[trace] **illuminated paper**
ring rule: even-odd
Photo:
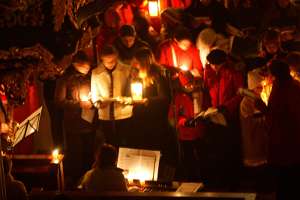
[[[42,110],[42,106],[39,108],[28,117],[20,124],[18,129],[16,132],[14,141],[13,146],[14,146],[19,143],[22,139],[32,134],[36,131],[38,130],[39,126],[40,119]]]
[[[124,148],[120,147],[122,148],[119,148],[119,152],[117,166],[122,169],[123,169],[125,173],[124,174],[125,178],[132,180],[135,179],[143,181],[147,180],[151,180],[156,181],[158,177],[158,172],[160,157],[160,151],[144,150],[140,149]]]
[[[204,186],[204,184],[202,183],[185,182],[184,182],[178,187],[179,188],[175,191],[178,192],[197,192],[198,190],[203,188]]]

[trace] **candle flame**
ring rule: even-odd
[[[188,71],[188,66],[184,64],[180,66],[180,69],[184,71]]]
[[[271,84],[268,80],[264,80],[261,82],[262,88],[262,93],[261,91],[260,96],[263,102],[267,105],[268,105],[268,100],[271,93],[272,87],[272,82]]]
[[[60,163],[63,157],[63,155],[59,153],[59,149],[54,149],[52,152],[52,156],[51,163],[57,164]]]
[[[131,84],[131,88],[132,96],[133,100],[142,100],[143,88],[143,87],[142,83],[138,82],[135,82]]]
[[[152,17],[157,17],[159,14],[159,1],[157,0],[150,0],[152,1],[148,1],[148,7],[149,15]]]

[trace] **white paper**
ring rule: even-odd
[[[39,108],[29,116],[20,124],[18,129],[15,134],[15,137],[13,146],[14,146],[19,143],[22,139],[30,135],[35,132],[39,128],[39,124],[42,110],[42,106]]]
[[[187,182],[183,182],[180,186],[176,191],[177,192],[191,192],[195,193],[196,192],[200,189],[204,187],[203,183],[199,183]]]
[[[157,180],[158,176],[158,172],[160,156],[160,151],[145,150],[141,149],[124,148],[120,147],[119,150],[117,166],[122,169],[124,170],[125,174],[124,174],[126,178],[130,179],[151,180]]]

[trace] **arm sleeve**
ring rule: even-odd
[[[242,96],[237,94],[238,89],[243,87],[243,77],[241,73],[235,72],[232,78],[233,90],[234,94],[232,98],[225,102],[223,106],[224,106],[229,113],[230,114],[231,114],[238,110],[240,103],[242,99]]]
[[[91,87],[92,101],[95,107],[99,107],[99,104],[101,103],[97,102],[101,99],[101,96],[98,89],[97,78],[96,78],[94,73],[92,73],[91,78]]]
[[[67,89],[66,80],[63,78],[58,80],[57,85],[55,89],[55,102],[58,107],[63,108],[78,108],[80,106],[78,101],[69,99],[67,99]]]

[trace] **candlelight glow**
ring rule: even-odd
[[[52,151],[51,163],[57,164],[60,163],[63,157],[63,155],[59,153],[59,149],[56,149]]]
[[[138,82],[135,82],[131,84],[131,88],[132,98],[134,100],[142,100],[143,96],[143,87],[142,83]]]
[[[82,95],[80,99],[82,100],[80,101],[89,101],[89,97],[85,95]]]
[[[188,71],[188,66],[184,64],[180,66],[180,69],[184,71]]]
[[[149,0],[148,3],[148,8],[149,14],[151,17],[155,17],[159,16],[159,8],[160,10],[159,0]]]
[[[268,82],[270,81],[264,80],[262,82],[262,91],[260,95],[261,98],[263,102],[267,105],[268,105],[268,101],[272,88],[272,83]]]
[[[153,174],[152,176],[152,171],[150,170],[145,169],[139,166],[134,169],[130,170],[130,172],[129,173],[124,175],[129,181],[129,182],[135,179],[135,180],[139,180],[142,185],[143,182],[144,184],[146,180],[152,180],[153,176],[152,178]]]

